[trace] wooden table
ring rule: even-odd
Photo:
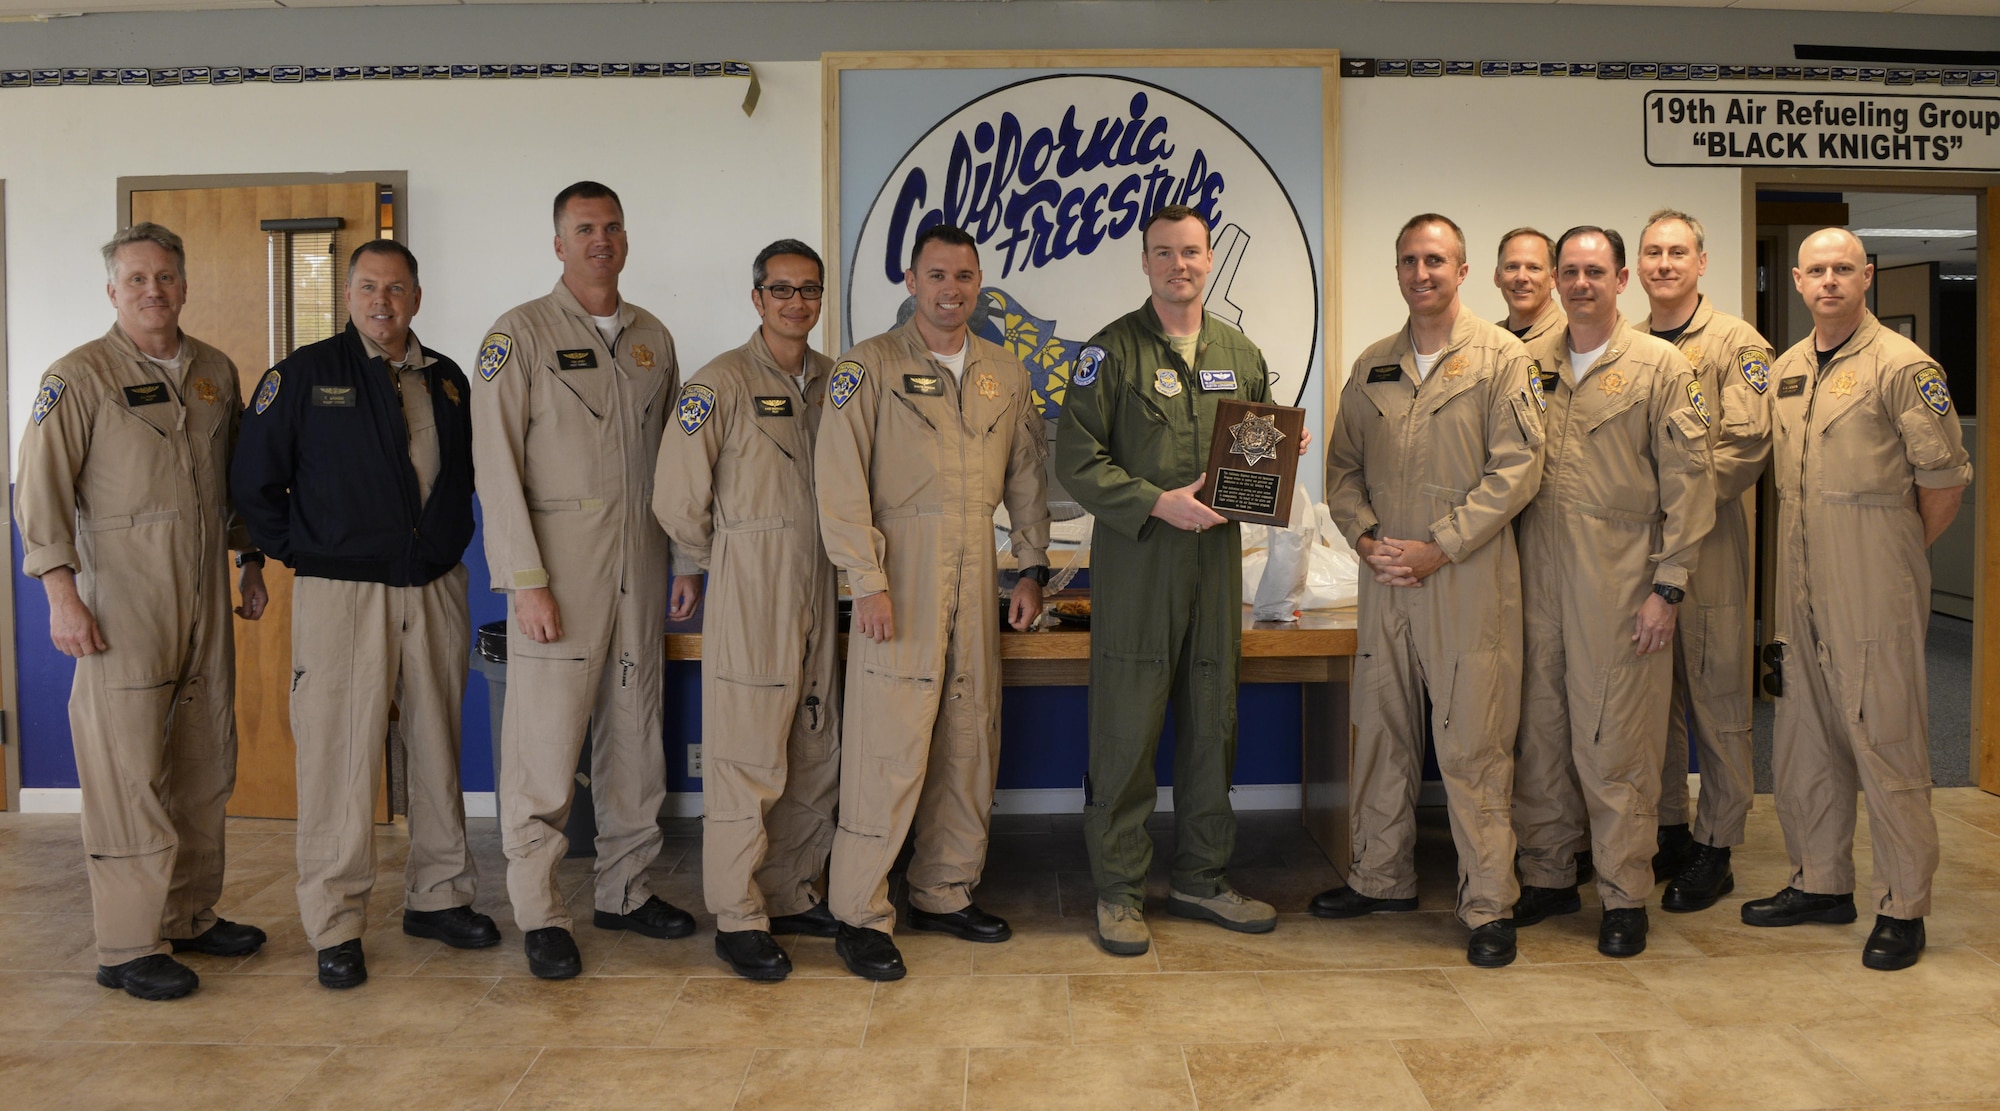
[[[1350,779],[1353,736],[1349,720],[1349,685],[1352,658],[1357,650],[1355,610],[1305,613],[1296,623],[1254,622],[1244,609],[1240,681],[1246,683],[1297,683],[1302,686],[1303,712],[1302,774],[1303,792],[1302,821],[1343,878],[1351,858]],[[1084,629],[1057,629],[1032,634],[1003,630],[1001,635],[1002,681],[1005,686],[1072,686],[1088,684],[1090,633]],[[667,634],[667,659],[693,662],[701,657],[701,635],[697,625]]]

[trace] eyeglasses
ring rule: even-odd
[[[753,288],[766,292],[778,300],[789,300],[796,294],[808,301],[818,301],[823,297],[824,287],[820,285],[793,286],[786,284],[758,284]]]

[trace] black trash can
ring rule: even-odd
[[[498,790],[501,762],[500,738],[506,693],[507,651],[506,620],[485,623],[478,628],[470,666],[486,678],[489,693],[490,749],[495,777],[497,808],[504,808],[504,798]],[[569,843],[566,858],[591,857],[595,855],[594,843],[597,832],[590,782],[591,744],[586,732],[575,777],[575,793],[564,832]],[[500,812],[504,829],[504,809]]]

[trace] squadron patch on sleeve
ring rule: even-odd
[[[1951,398],[1945,377],[1940,369],[1935,366],[1926,366],[1916,373],[1915,380],[1919,393],[1930,408],[1939,416],[1947,415],[1951,407]]]
[[[479,352],[476,365],[477,372],[484,381],[492,381],[507,363],[511,352],[512,341],[510,336],[504,333],[495,332],[487,336]]]
[[[1766,353],[1759,348],[1745,348],[1738,353],[1737,364],[1747,384],[1760,395],[1765,392],[1770,382],[1770,366]]]
[[[1687,390],[1692,407],[1705,426],[1712,424],[1710,412],[1705,397],[1698,379],[1690,379],[1687,386]]]
[[[828,395],[836,409],[842,408],[853,396],[860,387],[864,369],[860,363],[852,360],[847,360],[839,363],[835,368],[828,387]]]
[[[678,423],[685,433],[691,436],[699,430],[715,409],[715,394],[711,388],[701,383],[691,383],[683,388],[678,404]]]
[[[278,396],[281,384],[281,373],[274,368],[267,373],[260,385],[254,399],[253,410],[256,415],[262,415],[272,404]]]
[[[1105,350],[1100,346],[1092,345],[1084,348],[1078,356],[1075,370],[1070,383],[1075,386],[1089,386],[1095,384],[1102,362],[1106,356]]]
[[[33,421],[39,425],[54,409],[66,390],[66,383],[59,375],[49,374],[44,379],[38,391],[32,412]]]
[[[1538,407],[1538,411],[1546,412],[1546,395],[1543,388],[1538,364],[1531,364],[1528,380],[1528,392]]]

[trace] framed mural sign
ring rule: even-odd
[[[983,270],[982,297],[972,321],[975,332],[1012,350],[1028,368],[1046,417],[1058,419],[1077,354],[1097,330],[1146,300],[1140,225],[1155,209],[1178,202],[1193,207],[1210,222],[1215,260],[1205,297],[1207,312],[1243,330],[1264,352],[1273,378],[1272,401],[1307,408],[1309,424],[1321,428],[1338,391],[1323,368],[1336,316],[1338,53],[1333,51],[1173,51],[838,53],[823,57],[825,237],[829,279],[825,345],[830,354],[898,325],[912,310],[904,283],[911,244],[923,228],[945,221],[963,228],[977,241]]]

